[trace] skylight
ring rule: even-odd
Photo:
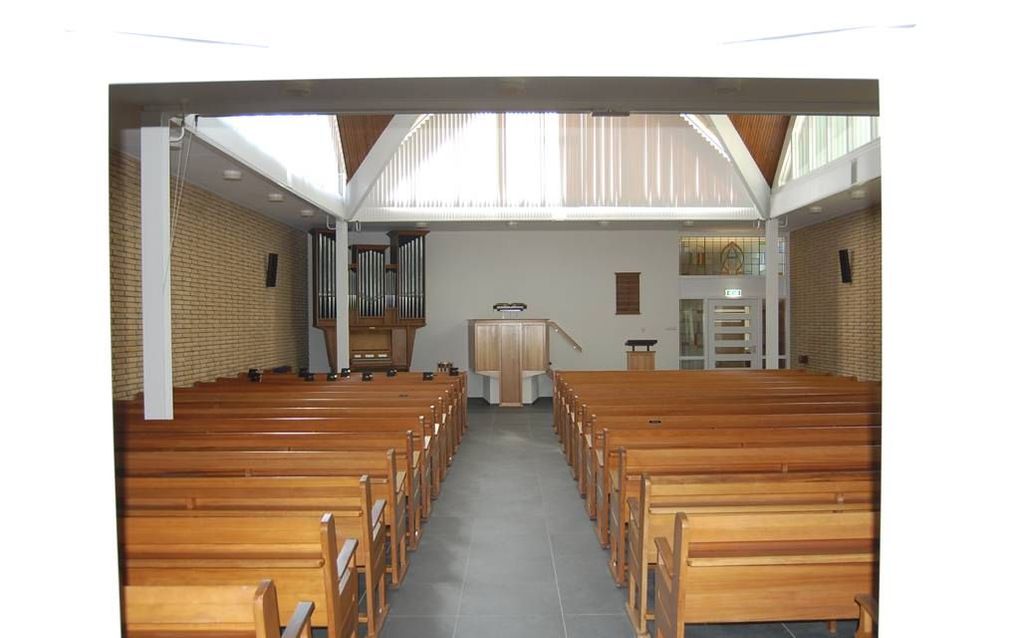
[[[335,115],[304,114],[300,115],[275,115],[237,116],[216,118],[199,118],[199,130],[211,119],[231,129],[251,146],[272,159],[286,170],[288,183],[300,181],[332,199],[343,195],[344,186],[346,182]]]
[[[779,171],[777,187],[807,174],[879,138],[879,117],[843,116],[797,116],[794,121],[792,129]]]
[[[696,120],[677,115],[634,115],[627,117],[595,117],[579,114],[531,113],[503,114],[433,114],[404,141],[370,193],[358,218],[367,221],[542,219],[754,219],[758,217],[718,140]]]

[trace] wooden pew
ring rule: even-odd
[[[243,451],[322,451],[361,450],[394,451],[396,465],[406,473],[406,479],[403,488],[406,498],[408,548],[416,549],[421,535],[421,512],[423,505],[423,466],[421,454],[414,451],[414,434],[409,430],[402,434],[398,432],[358,432],[354,433],[316,432],[287,432],[265,431],[210,433],[170,432],[119,432],[115,440],[116,450],[123,451]],[[397,508],[391,508],[395,517]]]
[[[826,620],[858,617],[854,596],[860,592],[875,593],[877,585],[877,512],[846,511],[836,512],[713,513],[676,515],[672,540],[662,537],[654,539],[658,554],[656,573],[656,638],[683,638],[687,624],[708,623]],[[635,627],[644,627],[631,613]]]
[[[325,418],[287,417],[265,418],[251,417],[245,418],[192,417],[169,420],[143,420],[139,418],[126,421],[114,421],[118,440],[126,434],[159,433],[169,434],[190,433],[231,433],[240,435],[251,432],[271,431],[281,433],[315,432],[320,433],[351,433],[370,434],[386,432],[405,433],[412,430],[414,438],[414,450],[424,459],[422,467],[422,517],[427,518],[431,511],[431,501],[439,495],[443,464],[443,457],[436,432],[423,417],[399,416],[377,416]]]
[[[880,447],[869,445],[846,445],[842,446],[817,446],[718,448],[665,448],[620,450],[618,454],[610,457],[607,472],[612,478],[609,488],[609,505],[610,567],[617,585],[625,583],[627,523],[630,519],[630,501],[628,497],[639,493],[644,475],[714,474],[856,471],[873,472],[880,468]],[[615,456],[618,460],[616,468],[611,467]]]
[[[828,427],[880,426],[880,412],[854,412],[854,413],[760,414],[754,415],[742,414],[680,415],[637,415],[593,417],[584,423],[575,461],[578,477],[583,477],[589,481],[593,478],[595,456],[604,430],[643,430],[647,431],[700,428]],[[590,482],[582,487],[582,496],[589,496]]]
[[[586,479],[590,481],[586,496],[586,506],[590,516],[594,517],[600,541],[605,548],[609,546],[609,474],[606,470],[606,461],[610,458],[610,467],[618,467],[617,459],[613,458],[620,449],[691,448],[707,448],[861,445],[880,445],[881,432],[878,427],[804,426],[791,427],[761,426],[710,428],[678,427],[669,429],[625,428],[604,429],[596,439],[599,446],[589,464]]]
[[[584,469],[580,464],[583,460],[580,453],[584,446],[584,436],[591,432],[596,419],[607,416],[639,416],[645,419],[652,417],[716,415],[741,415],[751,417],[786,417],[792,415],[811,415],[815,418],[822,418],[829,414],[876,412],[880,411],[880,406],[872,401],[829,401],[754,399],[741,396],[738,402],[734,396],[720,402],[702,403],[686,400],[677,405],[662,404],[648,405],[587,406],[581,412],[581,416],[570,427],[567,443],[567,455],[575,478],[584,476]],[[583,483],[579,483],[579,488],[583,489]]]
[[[672,533],[675,516],[679,513],[803,511],[845,511],[852,510],[877,511],[879,504],[879,476],[872,472],[833,472],[829,473],[804,473],[643,476],[639,497],[630,497],[626,548],[628,599],[632,616],[654,621],[655,615],[647,609],[649,574],[649,565],[655,566],[657,554],[653,539],[660,536],[669,537]]]
[[[333,508],[341,534],[359,539],[361,550],[356,561],[374,584],[383,574],[375,572],[374,555],[382,553],[388,537],[390,549],[388,563],[383,571],[390,573],[393,586],[399,586],[407,571],[405,495],[401,488],[406,482],[403,472],[397,472],[393,450],[384,453],[340,451],[317,452],[239,451],[131,451],[122,453],[117,459],[119,473],[124,477],[194,477],[198,479],[189,483],[180,482],[196,492],[190,495],[179,493],[177,506],[191,509],[232,507],[235,498],[255,497],[265,502],[275,498],[288,502],[290,495],[287,489],[299,489],[300,481],[267,481],[261,485],[248,481],[244,490],[253,490],[257,484],[259,491],[237,494],[235,484],[228,481],[217,483],[203,479],[221,477],[266,477],[270,478],[329,477],[341,479],[321,486],[336,502]],[[372,486],[381,487],[387,498],[372,500]],[[378,524],[384,532],[376,537],[374,530]],[[222,494],[209,490],[228,490]]]
[[[127,586],[121,588],[121,604],[124,636],[128,638],[221,638],[225,636],[261,638],[311,638],[311,616],[315,605],[311,602],[300,602],[281,635],[280,620],[276,589],[271,580],[262,580],[257,586]],[[354,637],[353,631],[343,638]]]
[[[302,601],[312,601],[311,622],[315,627],[327,627],[329,638],[354,638],[357,628],[357,581],[353,559],[358,544],[353,538],[339,542],[331,513],[319,516],[250,512],[237,516],[212,516],[193,512],[188,515],[175,517],[123,515],[118,519],[122,584],[126,586],[201,586],[242,585],[272,578],[283,608],[298,608]],[[385,613],[368,616],[369,633],[376,636]]]
[[[357,400],[381,400],[368,405],[395,405],[393,400],[413,399],[431,406],[435,412],[433,420],[438,420],[439,413],[445,413],[451,426],[453,450],[459,444],[467,425],[467,388],[465,376],[436,375],[432,381],[423,381],[419,373],[399,373],[395,378],[377,374],[371,383],[362,382],[359,375],[327,382],[324,375],[317,375],[314,381],[308,382],[296,376],[268,374],[261,383],[251,383],[244,375],[218,380],[212,383],[198,383],[190,388],[175,388],[175,401],[180,403],[216,400],[225,401],[232,400],[231,395],[252,397],[253,401],[290,397],[315,405],[342,398]]]
[[[747,371],[735,372],[713,371],[657,371],[616,373],[610,372],[587,373],[559,372],[555,375],[554,390],[554,425],[561,440],[568,444],[566,421],[580,418],[579,413],[600,406],[635,406],[639,404],[649,404],[653,407],[647,414],[658,414],[657,408],[678,400],[684,403],[731,402],[735,399],[823,396],[879,400],[881,391],[878,383],[862,383],[848,378],[803,374],[792,374],[782,371]],[[593,379],[597,381],[579,381],[579,379]]]

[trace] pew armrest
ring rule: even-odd
[[[876,624],[878,621],[878,604],[876,599],[870,594],[859,594],[855,596],[855,600],[860,606],[862,612],[869,616]]]
[[[627,515],[628,523],[640,523],[640,500],[636,497],[627,497],[626,501],[629,511]]]
[[[342,576],[347,571],[353,571],[354,567],[353,562],[358,542],[357,539],[350,538],[345,540],[338,555],[337,562],[337,572]]]
[[[675,566],[673,563],[673,552],[669,545],[668,540],[664,537],[655,537],[655,543],[658,554],[658,563],[665,572],[671,576],[674,574]]]
[[[372,507],[371,516],[371,525],[373,529],[381,522],[386,504],[385,499],[377,499]]]
[[[314,608],[314,603],[309,601],[304,601],[298,603],[296,608],[284,631],[280,638],[310,638],[312,634],[311,625],[311,619]]]

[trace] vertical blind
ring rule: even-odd
[[[795,118],[786,151],[780,169],[777,186],[781,186],[831,162],[878,138],[879,134],[878,117],[840,116],[799,116]]]
[[[629,213],[633,219],[667,219],[702,214],[718,219],[753,219],[757,217],[730,161],[710,133],[683,115],[634,115],[627,117],[594,117],[589,115],[536,113],[490,114],[433,114],[408,136],[386,167],[368,197],[358,218],[368,221],[412,220],[427,215],[432,219],[521,219],[612,218],[611,213]]]

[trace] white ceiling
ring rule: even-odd
[[[171,150],[171,174],[177,175],[180,161],[187,155],[185,179],[191,184],[241,206],[299,230],[305,231],[325,225],[326,213],[243,165],[189,134],[182,144],[180,150]],[[140,155],[140,137],[138,128],[121,130],[120,142],[115,148],[137,159]],[[243,176],[240,181],[223,180],[223,172],[226,168],[240,170]],[[283,195],[283,200],[279,202],[270,202],[267,197],[271,192]],[[311,219],[300,216],[301,209],[312,209],[316,213]],[[186,149],[190,139],[190,151]]]
[[[853,187],[787,213],[780,218],[788,220],[785,230],[790,231],[820,223],[844,215],[881,205],[881,178],[877,178],[865,183],[854,185]],[[863,191],[863,197],[858,199],[852,198],[850,193],[858,190]],[[820,206],[822,210],[818,212],[813,212],[809,209],[813,206]]]
[[[114,85],[110,86],[111,146],[138,158],[139,150],[138,120],[142,111],[154,105],[185,104],[189,113],[216,114],[300,112],[456,112],[490,110],[514,110],[576,112],[599,110],[646,112],[750,112],[878,114],[878,82],[873,80],[837,80],[702,78],[439,78],[403,80],[334,80],[176,84]],[[188,157],[187,178],[194,185],[302,231],[325,225],[325,213],[319,211],[310,219],[300,217],[298,210],[314,207],[195,138]],[[816,215],[800,209],[787,215],[790,229],[801,227],[880,201],[879,183],[864,201],[832,196],[822,203],[824,211]],[[677,222],[614,222],[605,229],[631,227],[683,229]],[[700,221],[690,228],[727,231],[726,223]],[[244,179],[235,182],[222,179],[223,169],[241,169]],[[471,228],[512,229],[502,222],[470,224]],[[549,222],[536,225],[546,229],[575,227],[569,222]],[[430,228],[466,228],[458,223],[430,223]],[[284,200],[276,204],[266,200],[270,192],[282,193]],[[593,221],[583,221],[577,227],[604,228]],[[516,228],[529,227],[530,222],[523,222]]]

